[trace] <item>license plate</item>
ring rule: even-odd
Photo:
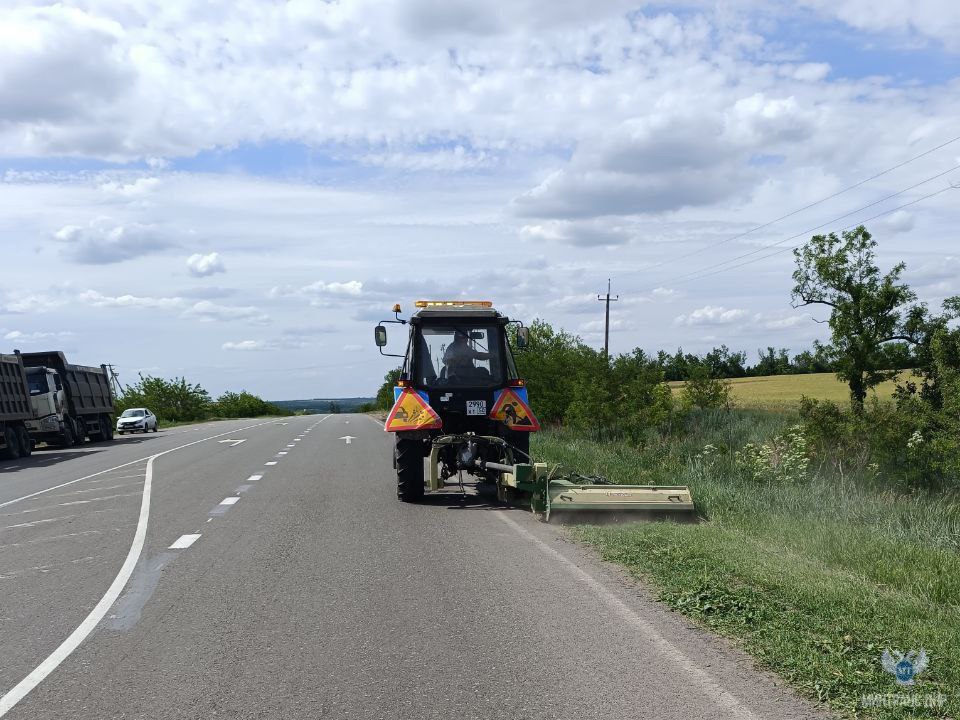
[[[466,414],[469,416],[485,416],[487,413],[485,400],[468,400],[466,403]]]

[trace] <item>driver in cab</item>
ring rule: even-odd
[[[474,360],[487,360],[491,359],[491,353],[478,351],[469,345],[467,332],[457,331],[454,336],[453,342],[448,346],[443,356],[443,362],[447,369],[447,375],[468,375],[476,369]]]

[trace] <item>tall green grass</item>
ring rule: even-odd
[[[605,475],[617,483],[689,484],[703,521],[694,525],[666,522],[579,528],[580,536],[597,546],[605,558],[620,563],[659,587],[661,598],[672,607],[741,642],[762,665],[780,673],[802,693],[827,703],[839,716],[876,718],[955,717],[960,706],[960,508],[957,496],[894,493],[866,474],[820,475],[812,469],[807,482],[780,484],[753,481],[738,469],[734,453],[748,442],[761,443],[787,429],[796,419],[788,415],[750,411],[717,411],[692,417],[685,433],[638,448],[619,443],[595,443],[557,429],[537,434],[532,447],[535,458],[563,464],[582,473]],[[915,649],[925,647],[932,661],[911,693],[941,692],[950,698],[947,706],[938,710],[858,708],[863,694],[901,691],[879,664],[883,648]],[[711,458],[697,457],[708,443],[718,449]]]

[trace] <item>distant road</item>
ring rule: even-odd
[[[412,506],[396,502],[391,438],[364,414],[221,422],[123,438],[78,449],[42,451],[23,461],[0,463],[0,715],[10,719],[145,718],[576,718],[804,718],[821,716],[770,678],[751,669],[750,659],[663,609],[627,578],[566,538],[564,529],[541,524],[528,513],[448,496]]]

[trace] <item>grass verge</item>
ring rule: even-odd
[[[689,484],[704,520],[697,524],[654,522],[602,527],[580,526],[575,532],[607,558],[656,586],[661,600],[715,631],[737,640],[761,665],[778,673],[801,693],[826,703],[838,716],[865,718],[956,718],[960,705],[960,507],[957,497],[896,494],[873,487],[865,479],[813,477],[804,483],[773,485],[742,478],[732,453],[747,442],[762,442],[789,425],[790,418],[777,413],[736,411],[705,414],[695,419],[685,439],[639,449],[622,444],[589,442],[564,431],[547,431],[534,436],[534,456],[585,472],[603,474],[616,482]],[[914,688],[899,688],[879,663],[883,649],[915,650],[924,647],[931,659]],[[899,694],[913,700],[943,697],[946,703],[939,708],[863,707],[865,696]],[[721,450],[708,460],[696,456],[708,442]]]

